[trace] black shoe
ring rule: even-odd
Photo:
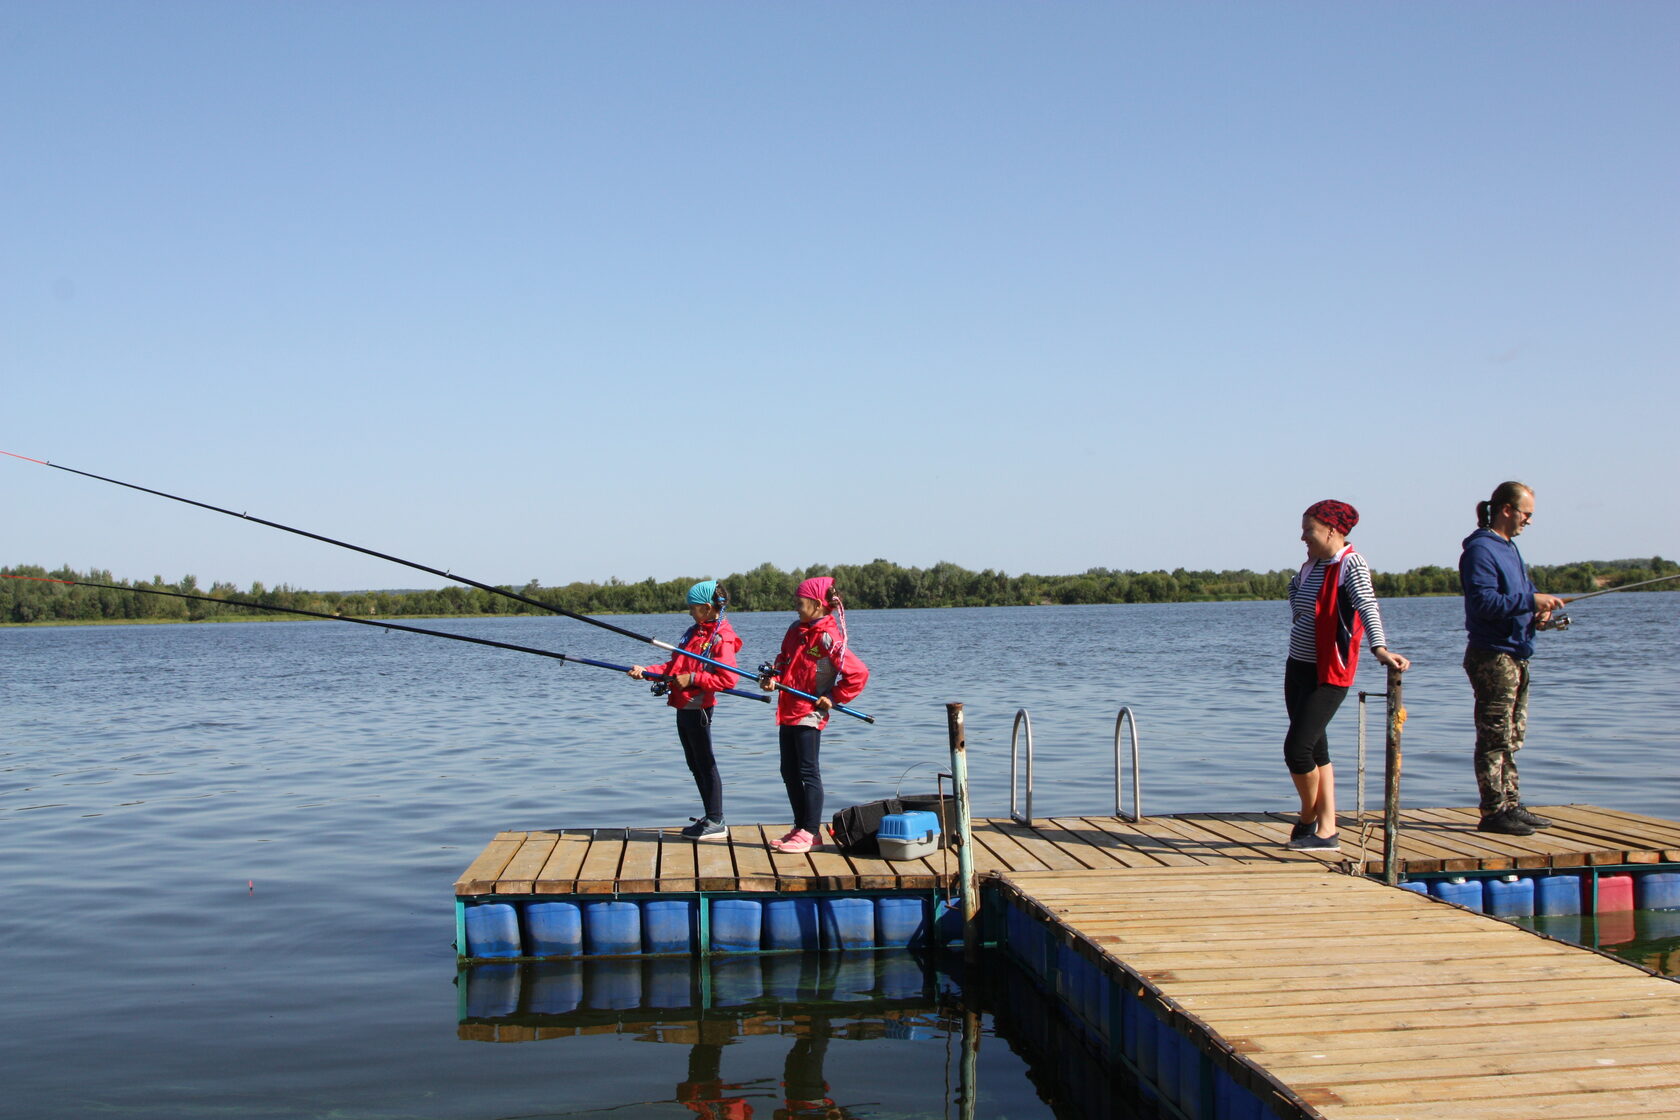
[[[1316,832],[1316,821],[1297,821],[1291,829],[1289,840],[1294,841]]]
[[[1536,829],[1518,817],[1513,810],[1505,809],[1484,815],[1477,827],[1477,831],[1517,836],[1526,836],[1533,835]]]
[[[1552,826],[1553,821],[1530,811],[1527,807],[1519,803],[1518,805],[1508,811],[1511,816],[1535,829],[1544,829]]]
[[[680,833],[684,838],[697,839],[725,834],[727,829],[723,820],[704,817],[695,819],[692,824],[683,828]]]
[[[1305,851],[1339,851],[1339,833],[1323,838],[1317,836],[1315,829],[1297,839],[1292,839],[1287,846],[1290,850]]]

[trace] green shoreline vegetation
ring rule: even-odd
[[[817,566],[785,572],[767,563],[746,572],[721,577],[735,611],[788,611],[798,582],[814,575],[833,575],[852,609],[1282,600],[1294,571],[1119,571],[1097,567],[1076,575],[1007,575],[990,569],[974,572],[944,561],[922,570],[879,559],[864,565]],[[0,579],[0,625],[240,621],[277,617],[244,607],[144,594],[147,589],[366,618],[487,616],[546,613],[536,607],[479,589],[455,586],[431,590],[313,591],[254,583],[248,590],[220,581],[203,590],[193,574],[168,584],[158,575],[147,581],[121,581],[102,569],[86,572],[22,565],[0,569],[1,574],[35,579]],[[655,614],[679,611],[696,576],[664,581],[582,583],[543,588],[537,580],[504,588],[580,614]],[[1537,585],[1554,594],[1575,594],[1680,573],[1680,564],[1656,556],[1646,560],[1589,561],[1531,568]],[[1426,566],[1399,573],[1373,572],[1373,583],[1380,598],[1460,594],[1456,568]],[[73,586],[51,580],[68,580],[115,585],[138,590],[113,590]]]

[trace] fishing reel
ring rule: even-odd
[[[652,696],[658,698],[666,696],[670,691],[670,682],[667,678],[652,683],[650,690]]]
[[[773,661],[764,661],[758,667],[758,681],[761,686],[765,686],[780,674]]]
[[[1563,631],[1569,629],[1571,621],[1567,614],[1560,612],[1555,612],[1549,620],[1535,624],[1537,630],[1548,630]]]

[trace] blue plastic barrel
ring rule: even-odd
[[[529,902],[524,908],[526,945],[531,956],[580,956],[583,951],[582,915],[579,907],[573,902]]]
[[[1251,1091],[1239,1085],[1224,1068],[1216,1068],[1214,1075],[1214,1116],[1221,1120],[1262,1120],[1263,1111],[1260,1099]]]
[[[761,999],[766,994],[760,958],[755,955],[723,959],[711,962],[711,981],[714,1006],[737,1006]]]
[[[1500,916],[1532,916],[1535,912],[1535,884],[1532,878],[1524,876],[1508,875],[1486,881],[1485,907],[1488,913]]]
[[[651,954],[690,954],[693,949],[697,915],[697,902],[691,899],[651,900],[642,903],[642,951]]]
[[[798,950],[813,952],[820,948],[820,928],[817,899],[800,897],[771,899],[763,904],[762,931],[763,948],[767,950]]]
[[[1139,1011],[1136,1018],[1136,1063],[1140,1077],[1145,1085],[1153,1085],[1157,1076],[1157,1062],[1159,1051],[1160,1023],[1153,1010],[1139,1002]]]
[[[1639,876],[1636,881],[1636,890],[1639,910],[1659,910],[1680,909],[1680,873],[1664,872],[1649,872]]]
[[[492,1019],[512,1015],[517,1011],[521,988],[519,967],[516,963],[470,966],[466,972],[466,1013],[468,1017]]]
[[[825,951],[871,949],[875,943],[875,907],[871,899],[854,897],[837,897],[820,899],[819,906],[822,946]]]
[[[1431,893],[1438,898],[1448,902],[1454,903],[1476,912],[1483,912],[1483,886],[1480,880],[1456,877],[1431,883]]]
[[[1536,882],[1536,914],[1544,916],[1582,915],[1582,881],[1580,875],[1568,874],[1542,876]]]
[[[925,899],[917,897],[884,897],[876,900],[876,944],[885,948],[920,947],[926,942],[928,934],[928,905]]]
[[[934,903],[933,926],[935,942],[940,945],[946,945],[956,942],[961,942],[963,938],[963,916],[960,898],[940,899]]]
[[[529,1010],[537,1014],[566,1014],[576,1010],[583,1000],[582,960],[572,960],[539,962],[531,966]]]
[[[762,902],[746,899],[717,899],[710,902],[709,917],[711,951],[720,953],[755,952],[761,948],[763,913]]]
[[[584,984],[587,995],[587,1006],[593,1010],[630,1010],[642,1005],[642,964],[641,960],[620,958],[587,961],[584,973]]]
[[[1429,894],[1428,883],[1421,881],[1409,881],[1399,884],[1400,889],[1414,892],[1425,895]]]
[[[635,903],[624,901],[602,901],[583,903],[584,946],[586,954],[594,956],[607,956],[638,955],[642,952],[641,929],[641,910]]]
[[[668,1009],[698,1007],[694,983],[695,977],[693,961],[688,958],[666,957],[647,960],[644,964],[643,987],[643,1003],[646,1007]]]
[[[1204,1102],[1202,1072],[1207,1059],[1201,1050],[1186,1036],[1179,1034],[1176,1049],[1178,1058],[1177,1073],[1176,1099],[1181,1109],[1189,1116],[1203,1116],[1208,1114],[1207,1107],[1212,1102]]]
[[[467,956],[478,958],[508,958],[521,956],[522,950],[517,911],[513,905],[505,903],[488,903],[466,907],[464,916],[467,941]]]

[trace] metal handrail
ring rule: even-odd
[[[1010,769],[1010,816],[1014,821],[1030,826],[1032,822],[1033,772],[1033,739],[1030,718],[1026,709],[1021,707],[1016,714],[1011,736]],[[1024,816],[1017,811],[1017,760],[1019,736],[1023,725],[1026,731],[1026,812]]]
[[[1122,706],[1116,718],[1114,741],[1115,779],[1115,816],[1133,822],[1142,820],[1141,806],[1139,742],[1135,715],[1129,706]],[[1121,747],[1121,728],[1129,724],[1130,730],[1132,777],[1132,814],[1128,817],[1121,811],[1122,793],[1120,753]]]

